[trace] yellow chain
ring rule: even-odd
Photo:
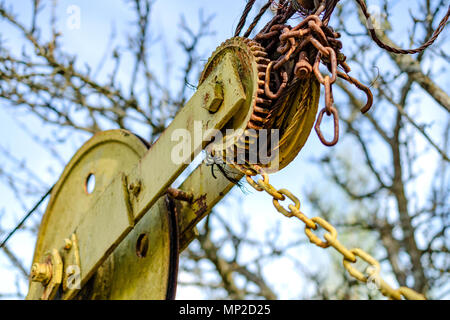
[[[305,233],[311,243],[323,248],[333,247],[337,251],[343,256],[343,264],[345,268],[351,276],[360,281],[366,283],[369,281],[373,281],[381,293],[388,298],[395,300],[401,300],[403,296],[407,300],[425,300],[426,297],[407,287],[401,287],[395,290],[383,280],[380,275],[380,263],[368,253],[359,248],[347,249],[337,238],[338,233],[335,228],[328,222],[324,219],[319,217],[308,218],[305,214],[300,211],[300,200],[294,195],[286,189],[282,189],[278,190],[270,184],[268,175],[260,166],[254,165],[250,169],[242,166],[234,166],[244,173],[249,184],[256,190],[260,192],[265,191],[273,197],[273,203],[277,211],[290,218],[295,216],[305,224]],[[366,271],[367,275],[356,269],[353,264],[357,262],[357,257],[370,265]],[[323,241],[313,233],[318,225],[327,231]],[[281,205],[279,201],[285,201],[287,196],[293,203],[288,205],[288,210]],[[260,174],[264,178],[255,182],[253,178],[256,174]]]

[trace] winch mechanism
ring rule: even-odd
[[[372,104],[372,95],[369,89],[348,74],[350,70],[341,51],[340,35],[328,26],[329,19],[338,1],[282,1],[274,8],[275,16],[252,38],[248,38],[261,17],[274,1],[268,1],[243,36],[239,36],[255,0],[249,0],[234,37],[218,47],[206,64],[196,92],[158,139],[151,147],[142,139],[125,130],[113,130],[96,134],[72,158],[54,188],[39,230],[31,272],[28,299],[172,299],[175,295],[179,253],[196,237],[195,226],[234,185],[244,174],[254,189],[270,193],[276,209],[289,217],[296,216],[307,224],[305,231],[312,242],[323,247],[332,245],[344,255],[344,264],[351,274],[363,281],[365,277],[351,268],[351,263],[359,256],[377,266],[365,252],[345,249],[336,238],[336,230],[321,218],[308,219],[301,211],[298,199],[285,189],[277,190],[269,184],[267,173],[283,169],[294,159],[305,144],[317,118],[315,129],[323,143],[330,146],[336,144],[339,136],[338,112],[333,104],[332,86],[338,77],[350,82],[367,94],[367,103],[360,111],[367,112]],[[218,162],[228,166],[233,179],[226,175],[213,176],[205,160],[175,189],[172,185],[193,159],[204,149]],[[181,143],[174,138],[181,127],[193,138],[199,131],[205,133],[198,139],[188,139],[184,145],[186,152],[175,162],[173,152]],[[320,128],[323,115],[334,117],[334,136],[332,140],[325,139]],[[404,296],[422,297],[406,289],[392,290],[382,281],[384,293],[393,298]],[[312,232],[318,225],[327,229],[326,242],[321,241]],[[252,158],[255,144],[265,149],[270,161],[264,161],[260,155]],[[286,23],[293,15],[300,12],[304,19],[293,27]],[[325,91],[325,107],[318,112],[320,86]],[[286,210],[279,204],[287,197],[295,202]],[[216,141],[215,132],[223,132],[223,140]],[[265,179],[254,182],[251,177],[262,174]],[[272,131],[277,132],[277,144],[272,144]],[[327,76],[320,69],[321,65],[325,67]],[[434,40],[442,30],[435,31]]]

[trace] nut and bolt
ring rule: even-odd
[[[216,81],[213,86],[212,94],[211,96],[211,92],[206,93],[204,97],[204,105],[203,107],[212,113],[214,113],[218,111],[224,99],[223,84],[217,80]]]
[[[50,264],[46,263],[35,263],[32,265],[31,274],[31,280],[34,282],[39,282],[44,284],[44,285],[48,283],[51,279],[52,275],[52,268]]]

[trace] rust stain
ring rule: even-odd
[[[189,192],[185,192],[185,191],[169,187],[167,190],[167,193],[173,198],[177,200],[184,201],[190,203],[192,203],[193,199],[193,194]]]
[[[207,194],[203,194],[195,200],[192,206],[194,210],[194,212],[196,216],[200,216],[207,212],[206,195]]]

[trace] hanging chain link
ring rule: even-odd
[[[332,247],[343,256],[343,265],[352,277],[364,283],[373,282],[384,296],[394,300],[401,300],[403,298],[410,300],[426,300],[425,296],[407,287],[402,287],[395,289],[385,282],[380,275],[381,268],[379,262],[369,254],[360,248],[355,248],[349,249],[338,240],[338,233],[331,223],[320,217],[308,218],[301,210],[301,204],[299,199],[287,189],[277,189],[270,184],[268,174],[258,164],[249,166],[235,166],[246,175],[246,180],[253,188],[259,192],[266,191],[273,199],[273,204],[277,211],[289,218],[295,217],[302,221],[305,225],[304,231],[310,242],[322,248]],[[362,260],[369,265],[365,272],[366,274],[356,269],[354,265],[358,259]],[[320,227],[327,231],[323,237],[325,239],[320,239],[314,232]],[[293,201],[286,208],[282,206],[280,202],[288,200]],[[261,175],[262,179],[255,181],[252,176]]]

